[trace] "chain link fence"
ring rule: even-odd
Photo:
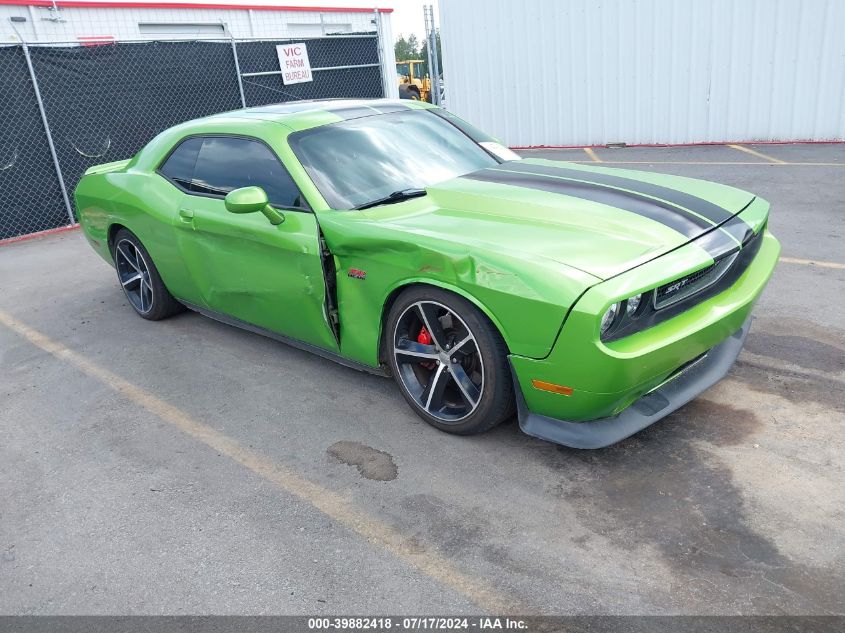
[[[313,71],[314,81],[284,86],[280,78],[279,64],[275,47],[279,42],[256,41],[239,43],[237,47],[246,102],[250,106],[293,100],[324,98],[327,89],[335,98],[374,98],[383,96],[382,78],[376,37],[367,35],[354,36],[337,36],[308,41],[308,56]]]
[[[130,158],[160,131],[187,120],[238,108],[305,99],[340,98],[376,98],[384,95],[378,37],[374,33],[291,40],[224,40],[117,42],[94,46],[49,44],[0,46],[0,116],[7,125],[0,127],[0,240],[72,224],[74,211],[65,203],[61,184],[70,197],[84,171],[92,165]],[[283,82],[276,45],[305,41],[314,81],[286,86]]]
[[[25,56],[21,47],[0,47],[0,120],[3,124],[0,128],[0,239],[31,233],[69,224],[70,220],[49,148],[34,89],[31,81]]]

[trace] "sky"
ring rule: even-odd
[[[384,2],[378,5],[394,9],[391,18],[392,29],[394,38],[404,35],[407,37],[410,33],[415,33],[420,41],[424,38],[424,30],[423,5],[430,4],[434,6],[435,22],[439,24],[438,0],[394,0],[393,2]]]

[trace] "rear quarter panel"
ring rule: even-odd
[[[92,246],[107,261],[114,264],[108,241],[110,232],[121,226],[125,227],[137,236],[150,254],[168,290],[176,297],[189,301],[196,298],[194,287],[189,278],[177,251],[173,222],[184,194],[156,174],[151,174],[130,170],[100,173],[90,173],[82,178],[75,192],[75,200],[81,227]]]

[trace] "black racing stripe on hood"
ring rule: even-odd
[[[739,250],[740,244],[725,232],[719,229],[714,229],[696,239],[693,243],[707,252],[709,256],[715,260],[733,251]]]
[[[735,239],[743,245],[747,242],[754,236],[754,232],[753,228],[737,215],[720,226],[720,230],[728,233]]]
[[[755,235],[753,228],[737,215],[732,218],[717,228],[708,232],[695,240],[695,244],[707,251],[710,256],[715,260],[726,254],[745,246]]]
[[[691,240],[714,226],[700,218],[689,214],[671,204],[642,195],[603,185],[550,178],[545,176],[506,171],[493,167],[466,174],[463,178],[480,181],[504,184],[569,196],[591,201],[617,208],[651,219],[677,231]],[[507,166],[511,166],[515,163],[511,162]]]
[[[720,224],[731,218],[734,214],[720,206],[696,196],[670,188],[625,177],[596,172],[561,167],[524,163],[515,161],[505,164],[502,168],[515,171],[540,173],[549,176],[581,180],[625,189],[664,200],[670,203],[687,209],[709,220],[715,224]]]

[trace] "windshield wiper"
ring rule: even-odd
[[[369,208],[380,205],[401,202],[409,199],[424,196],[428,192],[423,188],[409,188],[407,189],[395,191],[384,197],[353,207],[358,210]]]

